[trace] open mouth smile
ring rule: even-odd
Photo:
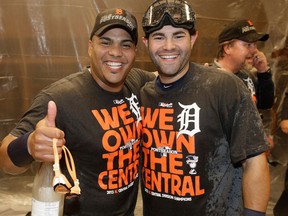
[[[111,61],[104,63],[109,67],[113,69],[120,69],[123,65],[123,63],[117,62],[109,62]]]

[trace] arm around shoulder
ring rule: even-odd
[[[149,81],[151,81],[155,79],[158,73],[156,74],[155,72],[151,72],[138,68],[132,68],[131,72],[132,72],[133,75],[139,74],[137,75],[142,78],[139,79],[141,80],[145,83]]]

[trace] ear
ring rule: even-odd
[[[90,39],[88,42],[88,53],[89,57],[91,57],[93,50],[93,43]]]
[[[196,31],[195,34],[191,35],[190,39],[190,43],[191,49],[192,49],[195,43],[198,36],[198,31]]]
[[[229,48],[231,48],[231,44],[229,43],[224,45],[223,46],[223,50],[225,54],[229,54],[231,49]]]
[[[146,37],[142,37],[142,41],[147,48],[148,46],[148,39]]]

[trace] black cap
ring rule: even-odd
[[[118,8],[106,10],[97,15],[93,30],[92,31],[90,37],[91,41],[94,35],[100,36],[102,35],[109,30],[117,27],[121,28],[125,30],[130,34],[132,39],[136,46],[138,41],[137,21],[135,17],[129,12],[124,9]]]
[[[265,41],[269,38],[269,34],[263,33],[258,33],[252,22],[249,20],[239,20],[233,22],[225,27],[220,34],[218,38],[218,41],[221,45],[221,43],[235,39],[241,40],[247,42]]]

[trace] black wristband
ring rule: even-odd
[[[19,167],[23,167],[28,165],[34,161],[33,157],[29,154],[28,149],[27,143],[29,135],[33,132],[29,132],[19,137],[12,141],[9,145],[7,151],[11,161],[17,166]]]
[[[266,213],[265,212],[261,212],[245,208],[244,207],[243,215],[246,216],[265,216]]]
[[[272,72],[270,67],[267,71],[260,73],[261,72],[257,72],[257,76],[259,79],[263,78],[261,79],[271,79],[272,77]]]

